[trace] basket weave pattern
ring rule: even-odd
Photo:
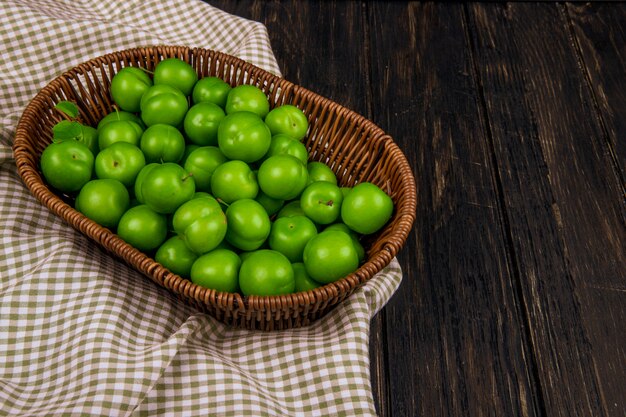
[[[178,297],[223,322],[236,327],[271,330],[304,326],[324,315],[388,264],[403,246],[415,219],[416,201],[415,179],[406,158],[390,137],[370,121],[342,106],[233,56],[206,49],[177,46],[156,46],[115,52],[88,61],[62,74],[41,90],[26,108],[18,124],[13,150],[19,174],[33,195],[53,212],[106,249],[160,285],[175,293]],[[71,198],[53,193],[42,179],[39,163],[41,152],[52,141],[52,127],[64,116],[53,108],[61,100],[75,101],[79,108],[79,120],[93,126],[115,107],[109,93],[111,77],[123,67],[136,66],[152,71],[158,62],[169,57],[178,57],[190,63],[201,76],[219,76],[231,85],[254,84],[266,92],[272,108],[286,102],[302,109],[309,121],[310,127],[305,141],[311,160],[324,162],[335,172],[340,185],[351,186],[364,181],[374,182],[390,195],[395,205],[394,216],[384,229],[364,242],[368,260],[355,272],[338,281],[310,291],[280,296],[249,296],[206,289],[170,272],[151,258],[126,243],[110,230],[95,223],[74,209]]]

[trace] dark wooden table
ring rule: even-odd
[[[371,376],[380,416],[626,416],[626,5],[594,3],[465,3],[297,1],[208,1],[228,12],[262,22],[267,26],[274,52],[285,77],[366,116],[392,136],[405,153],[414,170],[418,196],[417,222],[399,258],[405,274],[401,288],[371,324]]]

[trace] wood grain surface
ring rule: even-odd
[[[624,289],[625,253],[624,242],[624,205],[620,198],[621,188],[616,179],[589,89],[582,71],[573,71],[580,64],[562,7],[554,4],[516,4],[506,7],[475,6],[471,8],[471,18],[476,27],[476,53],[497,163],[509,225],[509,233],[522,287],[522,292],[547,412],[549,416],[602,415],[610,413],[623,398],[624,387],[604,386],[602,374],[626,377],[624,350],[626,343],[623,321],[614,320],[624,313],[626,298],[611,294]],[[604,332],[606,343],[593,343]],[[572,395],[563,395],[563,386],[567,386]],[[607,297],[613,298],[614,303],[606,304]]]
[[[266,24],[275,55],[285,77],[368,117],[394,138],[411,163],[418,186],[417,220],[399,259],[405,275],[400,289],[372,322],[370,350],[372,383],[380,416],[626,416],[626,191],[626,4],[539,3],[451,3],[324,1],[208,1],[223,10]]]

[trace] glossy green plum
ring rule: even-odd
[[[220,78],[212,76],[204,77],[198,80],[193,89],[192,94],[193,103],[210,102],[219,106],[223,109],[225,107],[228,94],[231,90],[231,86]]]
[[[100,225],[112,229],[117,227],[119,221],[122,216],[128,209],[130,205],[130,198],[126,187],[120,181],[113,179],[95,179],[88,182],[82,187],[75,200],[75,208],[84,215]]]
[[[120,109],[129,112],[138,112],[140,109],[140,102],[143,95],[153,84],[152,80],[148,74],[142,69],[134,67],[126,67],[121,69],[118,73],[114,75],[111,81],[110,92],[113,99]]]
[[[211,189],[214,196],[227,204],[230,204],[239,199],[253,199],[257,196],[259,189],[256,175],[246,163],[238,160],[231,160],[221,164],[215,169],[211,178]]]
[[[191,142],[201,146],[217,146],[218,142],[218,128],[220,123],[225,116],[224,110],[216,104],[208,102],[202,102],[193,105],[187,112],[183,122],[184,131],[187,137]]]
[[[247,256],[241,265],[239,273],[239,286],[243,294],[247,296],[253,295],[262,296],[267,296],[289,294],[293,292],[295,288],[295,279],[293,269],[288,259],[282,253],[272,250],[264,249],[253,252]]]
[[[139,146],[145,155],[146,162],[150,163],[157,162],[179,162],[183,156],[185,151],[185,140],[181,132],[173,126],[165,124],[153,124],[144,131],[141,137]]]
[[[271,249],[281,252],[284,255],[292,262],[298,262],[302,261],[304,248],[310,239],[317,235],[317,229],[315,224],[308,218],[304,216],[295,216],[291,217],[283,217],[275,220],[272,225],[268,241]]]
[[[197,258],[191,268],[191,281],[200,286],[218,291],[234,293],[238,291],[239,287],[239,273],[242,262],[238,255],[233,251],[226,249],[216,249]]]
[[[156,212],[145,205],[139,205],[128,209],[122,216],[119,221],[117,228],[117,232],[118,236],[128,243],[141,251],[148,252],[158,248],[165,240],[167,236],[167,221],[164,215]]]
[[[381,189],[373,183],[365,182],[355,185],[346,196],[341,208],[341,220],[351,229],[362,234],[371,234],[376,232],[382,228],[390,219],[392,215],[394,207],[392,199]]]
[[[330,167],[325,164],[321,162],[316,161],[312,161],[307,164],[307,169],[309,173],[309,177],[308,184],[319,181],[329,182],[337,185],[337,179],[335,174]]]
[[[215,198],[209,195],[205,196],[195,196],[181,205],[174,213],[172,217],[172,226],[174,231],[179,234],[184,234],[186,228],[199,218],[210,216],[216,213],[222,212],[222,208]]]
[[[210,193],[202,191],[196,191],[192,199],[198,198],[202,198],[207,197],[214,198]],[[221,203],[220,206],[221,208]]]
[[[193,175],[196,185],[196,190],[201,191],[211,192],[211,180],[214,172],[220,165],[228,161],[228,160],[218,148],[214,146],[203,146],[195,149],[189,154],[183,166],[187,171]]]
[[[139,124],[130,120],[114,120],[101,127],[98,136],[98,142],[99,150],[101,151],[116,142],[126,142],[136,146],[138,146],[143,130]]]
[[[306,147],[302,142],[298,141],[287,135],[283,134],[277,134],[272,136],[270,146],[266,154],[263,159],[266,159],[274,155],[285,154],[293,156],[300,160],[305,166],[307,165],[309,156]]]
[[[192,266],[195,261],[199,256],[187,247],[183,237],[179,235],[175,235],[166,240],[157,250],[154,259],[170,271],[184,278],[189,279]]]
[[[302,193],[300,199],[300,205],[306,216],[315,222],[322,225],[334,223],[340,216],[343,199],[343,195],[339,187],[333,183],[322,181],[318,181],[307,186]]]
[[[145,204],[157,212],[164,214],[174,213],[178,207],[193,197],[195,192],[195,183],[192,176],[182,167],[175,163],[167,162],[153,167],[148,171],[142,179],[141,190],[141,196]]]
[[[294,156],[284,154],[271,156],[263,162],[259,168],[257,176],[260,189],[269,196],[276,199],[291,200],[299,196],[306,187],[308,179],[308,172],[306,166]]]
[[[165,124],[177,127],[181,125],[188,110],[188,104],[187,97],[178,89],[169,85],[163,84],[154,85],[148,89],[141,99],[140,105],[141,111],[141,117],[146,126],[150,126],[156,124]]]
[[[119,121],[123,120],[132,121],[136,123],[144,130],[146,126],[139,116],[133,113],[128,112],[120,110],[116,110],[109,113],[100,120],[97,125],[97,131],[100,132],[101,128],[107,124],[113,121]]]
[[[117,142],[97,153],[95,160],[95,173],[98,178],[110,178],[119,180],[127,187],[133,186],[139,173],[144,167],[146,163],[145,157],[142,151],[136,146],[126,142]]]
[[[188,247],[197,254],[205,254],[215,249],[223,240],[226,234],[227,228],[227,222],[225,214],[220,210],[209,215],[203,216],[197,219],[185,228],[183,236]]]
[[[251,112],[257,115],[262,119],[269,113],[269,100],[265,93],[258,87],[251,85],[239,85],[229,90],[225,107],[226,114],[230,114],[243,111],[247,112]]]
[[[91,178],[94,168],[95,159],[93,154],[85,144],[72,140],[68,140],[49,144],[42,153],[40,160],[40,165],[43,175],[47,182],[55,188],[63,192],[72,193],[79,191]]]
[[[335,223],[326,227],[323,231],[333,231],[331,230],[341,231],[348,234],[352,240],[359,259],[360,263],[364,261],[366,254],[364,248],[359,239],[359,235],[348,227],[348,226],[343,223]]]
[[[155,85],[167,85],[178,89],[186,96],[190,96],[198,79],[198,75],[191,65],[184,61],[178,58],[168,58],[158,63],[155,68],[153,77]]]
[[[309,127],[308,120],[302,110],[295,106],[290,104],[283,104],[272,109],[265,117],[265,122],[270,129],[272,135],[281,134],[287,135],[300,142],[305,136]]]
[[[359,265],[358,255],[351,238],[349,235],[340,231],[333,230],[321,232],[310,240],[305,247],[303,254],[303,262],[307,272],[312,279],[321,283],[328,283],[336,281],[357,270]]]
[[[247,111],[241,111],[226,115],[219,125],[217,134],[218,146],[225,156],[230,159],[243,161],[249,163],[260,160],[268,151],[271,141],[271,134],[269,128],[258,115]]]
[[[263,207],[257,201],[250,199],[240,199],[232,203],[226,210],[227,224],[228,226],[225,238],[230,244],[239,249],[245,251],[255,250],[261,247],[269,236],[271,228],[271,222],[267,213]]]
[[[172,226],[175,232],[183,236],[188,247],[197,254],[204,254],[214,249],[221,243],[225,236],[227,228],[226,217],[222,210],[220,205],[215,198],[210,196],[194,198],[182,204],[174,213],[172,219]]]

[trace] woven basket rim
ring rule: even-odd
[[[155,45],[112,52],[87,60],[61,73],[40,90],[25,108],[19,120],[13,145],[13,151],[19,174],[32,194],[43,204],[75,228],[102,245],[107,250],[121,257],[137,269],[179,296],[190,297],[201,303],[206,303],[213,300],[230,308],[234,314],[273,316],[282,310],[314,303],[323,304],[344,294],[348,295],[356,288],[370,279],[387,265],[397,254],[408,237],[416,215],[416,186],[411,167],[400,149],[389,135],[365,117],[329,99],[241,59],[218,51],[204,48],[181,46]],[[201,287],[169,271],[146,254],[127,244],[112,231],[97,224],[80,213],[47,187],[38,169],[38,157],[28,145],[28,135],[42,110],[54,105],[52,98],[58,90],[80,74],[100,68],[110,60],[118,63],[126,54],[155,55],[153,54],[192,56],[205,52],[212,53],[214,58],[238,66],[244,71],[253,71],[271,81],[286,94],[315,98],[323,106],[332,106],[342,116],[369,132],[391,152],[400,173],[401,189],[405,204],[400,208],[394,207],[394,227],[393,235],[399,243],[384,242],[380,250],[370,254],[358,270],[337,281],[309,291],[277,296],[244,296],[237,293],[227,293]]]

